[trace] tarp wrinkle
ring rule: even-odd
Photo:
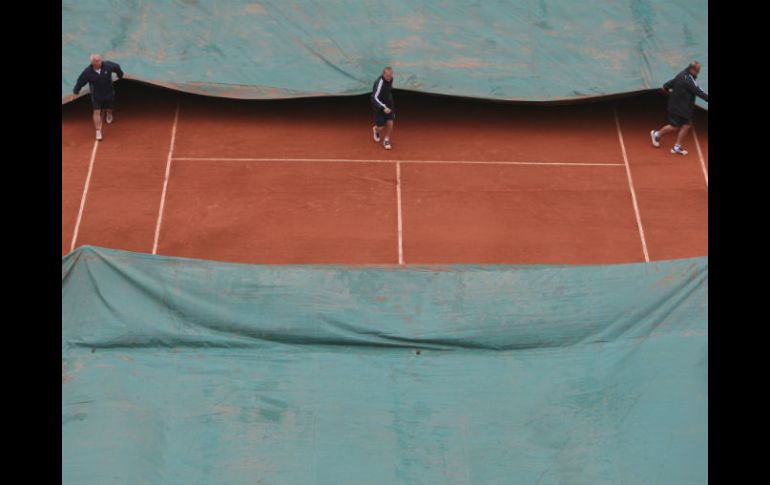
[[[62,258],[62,484],[156,483],[161,484],[219,483],[346,484],[499,484],[503,483],[578,484],[706,483],[708,448],[708,257],[604,266],[457,265],[422,267],[269,266],[236,264],[158,256],[84,246]]]
[[[651,0],[623,2],[596,0],[548,2],[517,0],[512,2],[436,0],[416,8],[413,1],[341,0],[323,3],[322,9],[316,1],[259,2],[236,0],[225,2],[139,2],[115,2],[108,0],[66,0],[62,9],[62,104],[71,101],[73,87],[91,52],[102,52],[106,58],[120,63],[129,78],[181,91],[204,95],[246,99],[266,99],[365,94],[386,64],[395,67],[395,87],[411,91],[496,100],[521,101],[565,101],[657,89],[694,59],[702,63],[699,85],[708,92],[708,0]]]

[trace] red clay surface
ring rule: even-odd
[[[406,164],[401,171],[404,211],[404,256],[406,261],[418,261],[422,263],[508,263],[515,262],[538,263],[615,263],[644,260],[639,234],[629,197],[624,167],[594,167],[482,165],[475,167],[448,164],[436,165]]]
[[[213,255],[220,260],[286,264],[297,263],[388,264],[398,260],[397,221],[395,195],[395,170],[392,164],[335,163],[237,162],[201,161],[175,164],[167,200],[160,249],[163,254],[209,259]]]
[[[95,141],[88,98],[62,106],[62,255],[70,251],[84,192],[86,197],[74,247],[85,244],[152,253],[163,198],[157,254],[250,263],[398,264],[400,241],[405,264],[504,263],[600,264],[645,261],[641,231],[651,260],[707,255],[708,192],[703,168],[692,136],[685,145],[691,152],[686,158],[668,153],[674,137],[668,137],[659,150],[650,146],[649,131],[665,122],[665,98],[655,93],[633,98],[568,106],[520,106],[396,92],[397,116],[391,152],[372,142],[370,108],[366,97],[271,101],[240,101],[199,97],[121,81],[117,86],[115,124],[105,126],[105,139],[98,144],[88,191],[84,189]],[[694,124],[707,170],[708,115],[700,111]],[[630,186],[615,119],[617,112],[634,189]],[[162,191],[170,151],[170,173],[165,198]],[[632,194],[636,196],[642,231],[637,221]],[[177,105],[179,110],[173,147],[171,141]],[[399,204],[402,231],[399,239]]]

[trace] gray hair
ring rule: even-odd
[[[90,57],[90,61],[93,61],[98,59],[101,60],[102,58],[103,57],[99,54],[91,54]]]

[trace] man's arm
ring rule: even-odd
[[[664,84],[662,89],[666,92],[668,93],[669,92],[673,89],[674,81],[675,83],[676,78],[674,78],[668,81]]]
[[[374,93],[374,98],[377,103],[384,109],[388,109],[387,107],[379,98],[380,93],[383,82],[383,78],[380,78]]]
[[[113,62],[114,70],[116,73],[118,77],[118,79],[122,79],[124,77],[124,73],[121,68],[119,64]]]
[[[700,88],[692,77],[689,74],[686,78],[686,84],[689,91],[707,102],[708,102],[708,94],[706,93]]]
[[[84,70],[79,77],[73,90],[73,94],[78,95],[80,91],[85,84],[87,84],[86,75],[88,70]]]

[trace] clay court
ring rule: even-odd
[[[397,118],[390,152],[373,142],[368,96],[252,101],[203,97],[123,80],[117,84],[115,124],[105,126],[105,140],[95,143],[88,96],[62,106],[62,256],[82,244],[164,255],[258,264],[343,264],[372,265],[477,263],[482,264],[597,264],[654,261],[708,255],[708,113],[698,108],[692,137],[684,144],[691,152],[685,157],[670,154],[673,137],[664,138],[661,148],[652,148],[648,132],[665,122],[665,96],[658,93],[565,105],[521,105],[396,91]]]

